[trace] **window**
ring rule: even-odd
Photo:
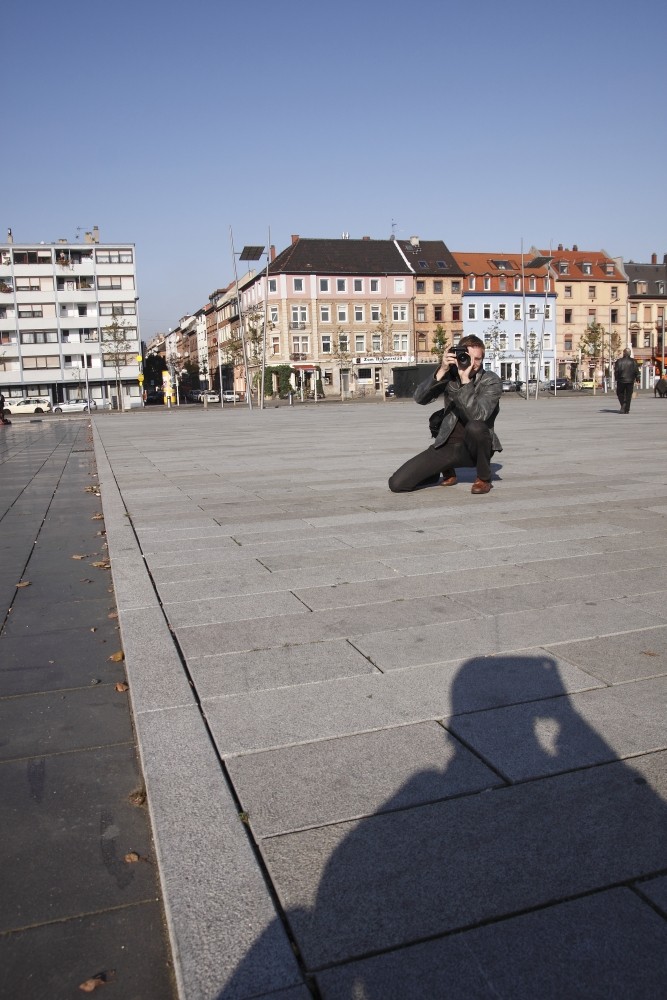
[[[371,367],[360,367],[357,371],[357,377],[360,382],[369,382],[372,380],[373,374]]]
[[[407,333],[405,334],[395,334],[393,337],[393,348],[395,352],[407,352],[408,346],[408,337]]]
[[[452,280],[451,285],[451,293],[454,295],[461,294],[461,282],[458,280]]]
[[[422,323],[426,321],[426,306],[417,306],[416,315],[417,322]]]
[[[330,283],[328,278],[319,278],[319,289],[321,293],[328,293],[330,289]]]
[[[433,293],[437,295],[443,294],[443,284],[442,280],[433,280]]]
[[[17,333],[14,331],[4,331],[0,333],[0,344],[3,345],[17,344]]]
[[[564,298],[572,298],[572,286],[570,285],[565,285],[564,288]]]
[[[590,326],[596,323],[596,309],[588,309],[588,325]]]
[[[381,322],[381,310],[380,305],[376,304],[372,304],[370,307],[370,317],[372,322]]]
[[[394,278],[394,290],[396,294],[403,294],[405,291],[405,278]]]
[[[303,278],[293,278],[293,284],[294,292],[304,292],[304,282]]]
[[[651,310],[651,305],[644,305],[644,323],[649,323],[652,321]]]
[[[461,306],[457,304],[452,306],[452,322],[461,322]]]
[[[307,354],[309,350],[309,336],[292,336],[292,348],[294,354]]]
[[[344,352],[349,351],[349,338],[347,334],[340,334],[338,342],[338,347],[339,351]]]
[[[520,321],[522,317],[521,314],[521,304],[514,304],[513,309],[514,320]]]
[[[354,305],[354,322],[364,322],[364,309],[363,305]]]
[[[291,308],[291,320],[290,327],[293,329],[302,329],[307,321],[307,306],[303,305],[293,305]]]
[[[588,298],[593,301],[596,297],[596,286],[592,285],[588,287]]]
[[[483,311],[482,315],[485,320],[491,320],[491,307],[490,303],[483,303]]]
[[[133,285],[125,286],[123,285],[121,276],[98,276],[98,287],[101,289],[110,289],[119,290],[124,287],[133,287]],[[58,279],[58,289],[60,290],[61,286],[70,290],[68,287],[69,283],[63,279]]]
[[[280,355],[280,336],[273,336],[271,342],[271,351],[272,355]]]
[[[43,309],[41,305],[27,306],[18,305],[18,318],[43,318]]]
[[[564,342],[564,347],[565,351],[571,352],[573,348],[573,341],[571,336],[565,337]]]
[[[543,337],[543,346],[545,350],[551,350],[551,334],[545,330]]]
[[[582,273],[585,275],[591,275],[592,273],[592,266],[589,262],[584,262],[582,265]]]
[[[359,278],[355,278],[353,281],[353,288],[354,292],[363,292],[363,279]]]
[[[343,323],[347,322],[347,318],[348,314],[347,309],[347,305],[337,305],[337,320],[339,323]]]
[[[635,281],[636,289],[636,294],[647,294],[647,282],[642,280]]]
[[[320,305],[320,321],[323,323],[328,323],[331,321],[330,310],[330,305]]]
[[[611,262],[607,262],[605,265],[605,271],[607,275],[614,275],[615,271],[615,265]]]
[[[468,289],[470,290],[474,290],[475,288],[475,276],[471,274],[468,278]]]
[[[273,324],[277,324],[279,320],[279,312],[277,306],[271,306],[269,312],[269,321]]]
[[[407,322],[407,305],[398,303],[394,303],[392,306],[392,312],[393,320],[397,322]]]
[[[347,284],[346,279],[342,278],[336,279],[336,288],[337,292],[342,293],[346,293]]]
[[[116,303],[106,303],[100,302],[99,312],[100,310],[100,316],[136,315],[136,307],[135,303],[120,302]],[[79,311],[79,315],[84,315]],[[91,310],[91,315],[95,314]]]
[[[500,303],[498,307],[498,316],[499,320],[504,321],[507,319],[507,307],[506,303]]]
[[[517,276],[515,276],[514,281],[514,291],[520,291],[521,289],[521,278]]]
[[[611,297],[613,300],[618,299],[618,287],[616,286],[612,286],[611,289]],[[662,294],[662,289],[660,289],[660,293]]]
[[[428,265],[427,261],[421,259],[418,263],[421,270],[426,270],[428,269]]]
[[[45,369],[60,368],[60,360],[58,356],[46,356],[24,357],[22,361],[24,369]]]
[[[419,294],[424,294],[426,290],[426,282],[422,279],[416,279],[416,292]]]
[[[435,322],[441,322],[443,319],[443,307],[439,305],[434,306],[434,318]]]
[[[559,274],[569,274],[569,266],[568,262],[564,261],[558,261],[558,270]]]
[[[379,353],[381,350],[381,337],[380,333],[372,333],[371,344],[371,348],[374,353]]]
[[[484,290],[490,290],[491,286],[491,280],[490,276],[484,276],[483,282],[483,286]]]
[[[370,289],[371,293],[380,291],[380,281],[376,278],[372,278],[370,281]]]
[[[645,332],[644,335],[644,347],[646,348],[651,347],[651,334]]]
[[[612,324],[617,323],[618,323],[618,309],[611,309],[610,314],[610,320]]]
[[[277,292],[277,279],[271,278],[268,283],[269,292],[273,293]]]
[[[535,304],[530,304],[529,307],[529,319],[531,320],[535,320],[537,313],[537,308]]]
[[[332,352],[332,344],[330,335],[322,335],[322,353],[326,353],[328,354]]]
[[[477,316],[476,315],[476,303],[468,303],[468,320],[476,320]]]
[[[551,305],[550,303],[546,303],[544,307],[544,312],[545,320],[550,320],[551,318]]]
[[[514,349],[517,350],[521,349],[522,345],[522,335],[519,333],[514,333]]]
[[[564,321],[567,325],[572,323],[572,309],[565,309],[564,314]]]
[[[57,331],[36,331],[34,332],[25,332],[21,333],[21,344],[35,344],[58,343],[58,336]]]
[[[133,255],[131,250],[96,250],[96,257],[97,263],[106,264],[132,263],[133,259]]]
[[[355,337],[355,352],[361,354],[365,353],[365,336],[362,334],[356,334]]]

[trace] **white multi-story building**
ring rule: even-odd
[[[135,249],[133,244],[100,244],[97,226],[79,243],[68,242],[17,244],[9,230],[7,243],[0,244],[0,388],[8,400],[24,396],[47,396],[53,404],[89,393],[91,399],[109,399],[115,407],[141,406],[140,373],[140,339],[138,326]]]

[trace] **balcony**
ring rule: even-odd
[[[300,330],[302,331],[306,329],[307,324],[304,322],[299,322],[293,321],[289,323],[289,330]]]
[[[304,362],[310,360],[312,356],[307,353],[292,353],[289,355],[290,361],[300,362]]]

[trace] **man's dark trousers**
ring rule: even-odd
[[[634,382],[617,382],[617,396],[623,413],[629,413],[631,403],[634,389]]]
[[[440,473],[446,470],[464,467],[476,467],[478,478],[491,482],[492,474],[490,463],[493,452],[491,431],[483,421],[469,421],[465,426],[463,435],[451,434],[455,439],[449,440],[439,448],[432,446],[409,460],[395,472],[389,480],[389,487],[392,492],[408,492],[436,480]]]

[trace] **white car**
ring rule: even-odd
[[[202,403],[206,400],[207,404],[220,402],[220,397],[218,393],[212,390],[210,390],[201,394],[198,401]]]
[[[89,401],[81,398],[77,398],[57,403],[53,408],[53,412],[57,414],[61,413],[82,412],[88,412],[97,408],[94,400]]]
[[[236,392],[229,390],[224,390],[222,397],[223,402],[228,403],[234,403],[238,401],[241,397]]]
[[[35,414],[50,413],[52,409],[50,399],[43,397],[29,397],[18,399],[5,399],[4,411],[4,415]]]

